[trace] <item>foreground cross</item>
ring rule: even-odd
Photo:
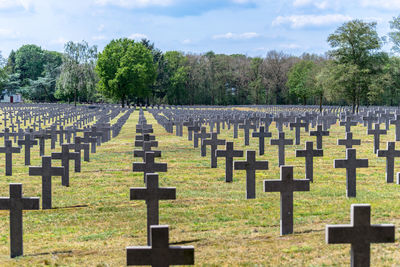
[[[377,152],[377,156],[380,157],[386,157],[386,182],[389,183],[393,183],[394,177],[394,161],[395,157],[400,157],[400,152],[399,150],[395,150],[395,142],[387,142],[387,150],[378,150]]]
[[[151,245],[150,232],[150,225],[159,225],[159,200],[167,200],[176,199],[176,188],[168,187],[170,188],[159,188],[159,178],[158,174],[152,173],[147,173],[146,176],[147,183],[146,184],[146,188],[130,188],[130,200],[145,200],[147,207],[147,235],[148,245]]]
[[[225,179],[226,182],[232,182],[233,180],[233,158],[236,157],[243,157],[243,151],[241,150],[234,150],[234,143],[232,142],[226,142],[226,146],[225,150],[216,150],[216,157],[225,157],[226,166]]]
[[[367,204],[351,204],[351,225],[326,225],[326,244],[351,244],[351,266],[356,267],[370,267],[370,243],[391,243],[395,242],[395,226],[392,224],[379,224],[371,225],[371,207]]]
[[[305,150],[296,150],[296,157],[305,157],[305,178],[311,180],[309,181],[313,182],[313,157],[322,157],[323,155],[323,150],[321,149],[314,150],[313,147],[313,142],[311,141],[306,141]]]
[[[280,208],[281,212],[280,229],[280,235],[293,234],[293,192],[298,191],[310,191],[310,180],[306,179],[296,180],[293,179],[293,166],[280,166],[280,180],[264,180],[264,192],[280,192]]]
[[[0,197],[0,210],[10,210],[10,236],[11,258],[23,255],[23,223],[22,218],[23,210],[35,210],[39,209],[39,198],[36,197],[32,198],[26,198],[22,196],[22,184],[11,184],[9,189],[10,193],[10,197],[8,198]]]
[[[166,225],[154,225],[150,227],[151,233],[151,246],[142,246],[144,247],[135,246],[126,248],[127,256],[127,266],[138,265],[148,265],[160,267],[166,267],[172,265],[194,265],[194,246],[169,246],[169,227]]]
[[[346,168],[346,185],[347,197],[356,197],[356,169],[359,168],[367,168],[368,166],[368,159],[356,159],[356,149],[350,149],[350,148],[346,150],[346,159],[344,159],[334,160],[334,168]]]
[[[246,195],[247,199],[255,199],[256,197],[256,178],[255,176],[256,170],[268,170],[268,161],[256,161],[256,152],[254,151],[247,151],[246,160],[247,161],[236,161],[234,162],[234,166],[235,170],[246,170]]]

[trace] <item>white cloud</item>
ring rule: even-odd
[[[293,6],[295,7],[312,6],[313,6],[319,9],[325,9],[329,7],[329,1],[323,0],[296,0],[293,2]]]
[[[261,35],[255,32],[247,32],[239,34],[228,32],[228,33],[217,35],[215,35],[211,38],[216,39],[228,39],[237,40],[252,39],[260,36]]]
[[[400,9],[400,1],[398,0],[361,0],[361,4],[363,7],[382,8],[391,10],[396,9]]]
[[[138,40],[145,39],[149,39],[147,35],[140,33],[134,33],[130,35],[129,38],[131,39]]]
[[[193,43],[192,42],[192,40],[190,39],[186,39],[182,41],[182,44],[186,44],[185,45]]]
[[[104,35],[99,35],[95,36],[92,36],[92,40],[96,41],[105,40],[106,38],[106,36]]]
[[[340,14],[329,14],[327,15],[302,15],[282,16],[278,16],[272,23],[273,27],[274,26],[285,24],[289,24],[293,28],[301,28],[307,26],[324,26],[333,24],[338,23],[346,22],[347,21],[352,20],[352,17]]]
[[[169,6],[175,2],[172,0],[95,0],[95,4],[102,6],[111,5],[117,6],[125,8],[142,8],[154,6],[163,6],[161,7]]]
[[[283,44],[279,46],[283,48],[286,49],[296,49],[301,48],[301,46],[293,43],[289,43],[291,44]]]
[[[31,0],[0,0],[0,9],[4,9],[20,7],[25,8],[23,9],[28,10],[31,6],[33,1]]]

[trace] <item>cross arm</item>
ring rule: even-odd
[[[337,159],[339,160],[334,160],[334,168],[346,168],[347,166],[347,160],[343,159]]]
[[[194,247],[192,246],[170,246],[169,249],[169,257],[170,261],[168,263],[171,265],[193,265],[194,263]]]
[[[41,176],[43,173],[43,169],[42,167],[30,166],[29,169],[29,175],[32,176]]]
[[[264,180],[263,182],[264,192],[279,192],[283,191],[285,186],[284,185],[282,182],[282,180]]]
[[[228,155],[227,151],[225,150],[216,150],[216,157],[227,157]]]
[[[234,164],[234,169],[237,170],[244,170],[246,169],[248,165],[247,161],[235,161]]]
[[[23,197],[25,198],[22,198],[23,208],[25,210],[38,210],[39,208],[39,202],[40,198],[39,197],[35,197],[27,198]]]
[[[0,197],[0,210],[9,210],[11,206],[10,203],[10,199],[6,197]]]
[[[133,187],[135,188],[130,188],[130,200],[146,200],[148,196],[148,189],[146,188],[137,188]]]
[[[155,166],[155,171],[163,172],[167,172],[167,164],[165,163],[158,163],[154,164]]]
[[[259,161],[255,162],[255,169],[258,170],[268,170],[269,164],[268,166],[268,161]]]
[[[164,188],[159,188],[157,192],[158,194],[159,199],[163,200],[176,199],[176,188],[172,187],[166,187]]]
[[[382,243],[395,242],[395,226],[392,224],[374,224],[376,225],[371,225],[370,233],[369,231],[370,236],[369,238],[371,243]]]
[[[325,230],[326,236],[326,243],[329,244],[345,244],[352,243],[355,241],[354,234],[354,230],[353,225],[343,225],[340,224],[336,225],[326,225],[326,232]]]
[[[140,172],[145,171],[145,163],[141,163],[135,162],[133,164],[133,172]]]
[[[130,247],[126,247],[127,259],[127,265],[152,265],[152,248],[149,246],[137,247],[139,246],[132,246]]]

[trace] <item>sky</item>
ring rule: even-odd
[[[100,52],[111,39],[126,37],[138,40],[147,38],[163,51],[175,50],[190,53],[204,53],[212,50],[217,53],[234,54],[238,53],[250,56],[265,56],[269,50],[283,51],[288,54],[300,55],[304,52],[322,54],[330,49],[326,41],[328,36],[344,23],[353,19],[359,19],[369,22],[374,21],[378,23],[377,30],[380,36],[385,36],[390,31],[389,20],[400,15],[400,0],[227,0],[58,0],[0,0],[0,50],[6,58],[12,49],[16,49],[25,44],[36,44],[47,50],[63,51],[64,44],[68,41],[78,42],[84,40],[91,45],[97,45]],[[386,45],[384,49],[390,51],[390,46]]]

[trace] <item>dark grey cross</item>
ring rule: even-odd
[[[82,138],[82,142],[85,143],[91,144],[91,153],[96,153],[96,148],[97,138],[95,137],[91,137],[91,133],[89,132],[84,132],[84,138]]]
[[[69,144],[61,144],[62,150],[63,151],[59,152],[52,152],[51,157],[53,159],[57,159],[61,160],[61,164],[64,168],[64,174],[62,177],[62,185],[65,186],[69,186],[69,161],[74,159],[75,163],[75,172],[80,171],[81,156],[80,153],[76,152],[70,152],[69,149]]]
[[[367,168],[368,166],[368,159],[356,159],[356,149],[351,148],[347,148],[349,149],[346,149],[346,159],[344,159],[334,160],[334,168],[346,168],[346,185],[347,197],[356,197],[356,169],[359,168]]]
[[[265,131],[265,127],[263,126],[262,125],[259,129],[259,132],[254,131],[252,134],[252,137],[256,137],[259,138],[259,155],[264,155],[265,143],[265,138],[271,137],[272,136],[271,132]]]
[[[156,151],[151,149],[152,145],[151,141],[144,141],[144,146],[143,144],[142,150],[134,150],[134,157],[139,157],[143,158],[144,161],[145,159],[145,153],[148,152],[154,152],[154,157],[161,157],[161,151]]]
[[[82,153],[81,152],[82,149],[84,153],[84,161],[89,162],[90,160],[90,153],[89,148],[90,150],[90,145],[82,141],[82,137],[76,136],[74,139],[74,143],[72,144],[67,144],[69,145],[69,149],[74,149],[74,152]]]
[[[270,142],[271,145],[277,145],[278,147],[278,156],[279,160],[278,165],[281,166],[285,164],[285,146],[288,145],[293,145],[293,139],[285,139],[285,133],[283,132],[279,132],[279,138],[277,139],[271,139]]]
[[[346,139],[338,139],[337,141],[337,145],[343,145],[347,148],[351,148],[355,145],[359,145],[361,144],[361,140],[359,139],[353,139],[353,133],[351,132],[346,132]]]
[[[64,167],[52,167],[51,162],[51,156],[42,156],[42,166],[33,166],[29,167],[29,176],[42,176],[42,209],[52,209],[52,176],[64,176]]]
[[[316,145],[317,149],[322,149],[323,145],[323,141],[322,137],[325,136],[329,136],[329,131],[324,131],[322,125],[317,125],[317,130],[315,131],[310,131],[310,136],[316,136]]]
[[[281,113],[279,113],[279,115],[273,118],[273,121],[277,122],[276,123],[276,127],[277,127],[279,132],[282,132],[283,130],[283,124],[289,120],[288,118],[284,117],[285,116]]]
[[[376,122],[378,118],[377,117],[373,115],[373,113],[369,111],[367,116],[362,117],[363,121],[367,123],[368,130],[371,130],[372,128],[373,121],[374,122]]]
[[[345,126],[345,131],[347,132],[351,132],[351,127],[353,126],[357,126],[358,123],[356,121],[352,121],[352,118],[350,116],[346,116],[346,120],[340,122],[340,126]]]
[[[145,142],[148,142],[148,145],[150,145],[150,147],[158,147],[158,141],[153,140],[149,141],[151,140],[138,140],[136,141],[135,142],[135,147],[141,147],[143,148]]]
[[[46,129],[46,133],[49,134],[50,134],[51,140],[51,149],[55,149],[56,141],[57,141],[57,137],[56,126],[52,126],[50,129]]]
[[[225,161],[226,165],[225,170],[226,168],[225,177],[225,181],[228,182],[232,182],[233,180],[233,158],[236,157],[243,157],[243,151],[241,150],[234,150],[234,143],[232,142],[226,142],[226,146],[225,150],[216,150],[216,157],[225,157]]]
[[[22,184],[9,184],[10,198],[0,197],[0,210],[10,210],[10,243],[11,251],[10,256],[12,258],[23,255],[23,222],[22,220],[23,210],[39,210],[39,198],[35,197],[33,198],[29,198],[23,197],[22,192]]]
[[[41,132],[34,134],[34,138],[37,139],[39,139],[40,155],[41,156],[43,156],[45,153],[45,140],[51,138],[51,135],[41,131]]]
[[[387,133],[387,131],[383,129],[381,131],[380,128],[380,124],[378,123],[376,123],[374,129],[375,130],[367,130],[367,134],[370,135],[374,135],[374,154],[376,154],[379,149],[380,145],[380,135],[386,135]]]
[[[9,128],[5,128],[3,132],[1,134],[0,132],[0,137],[4,137],[4,145],[6,141],[9,140],[10,135],[11,136]]]
[[[395,135],[396,141],[400,141],[400,115],[396,115],[396,119],[390,120],[390,124],[396,125],[395,126]]]
[[[154,225],[150,227],[151,237],[151,246],[146,246],[140,247],[138,246],[126,247],[127,257],[127,266],[136,265],[148,265],[160,267],[166,267],[172,265],[194,265],[194,246],[169,246],[169,230],[167,225]]]
[[[239,118],[238,116],[233,119],[229,120],[229,123],[233,124],[233,128],[234,136],[233,136],[235,139],[238,138],[238,125],[244,123],[244,120],[240,119]]]
[[[268,161],[256,161],[256,152],[254,151],[247,151],[246,157],[246,161],[235,161],[234,164],[234,169],[237,170],[245,170],[246,172],[246,198],[249,199],[255,199],[256,197],[256,170],[268,170]]]
[[[153,141],[155,140],[155,136],[153,135],[147,134],[144,134],[140,135],[136,135],[135,138],[135,142],[138,141]]]
[[[321,149],[314,150],[313,147],[313,142],[309,141],[306,141],[305,150],[296,150],[296,157],[305,157],[305,178],[311,180],[309,181],[313,182],[313,158],[316,157],[322,157],[323,155],[323,150]]]
[[[202,146],[206,146],[205,147],[209,145],[211,150],[211,168],[217,168],[217,162],[216,151],[218,147],[218,145],[225,145],[226,140],[218,139],[218,134],[216,133],[212,133],[211,135],[211,139],[206,139],[202,140]]]
[[[5,158],[6,172],[6,176],[12,176],[12,154],[15,153],[20,153],[20,148],[18,147],[12,147],[12,141],[10,140],[6,140],[5,143],[5,147],[0,147],[0,153],[5,153]]]
[[[297,191],[310,191],[310,180],[306,179],[302,179],[296,180],[293,179],[293,166],[280,166],[280,180],[264,180],[264,192],[280,192],[280,212],[281,216],[280,221],[280,235],[293,234],[293,193]]]
[[[204,147],[201,145],[203,140],[211,137],[211,133],[207,133],[206,127],[201,127],[201,129],[200,133],[196,133],[194,134],[194,138],[193,143],[194,141],[194,147],[197,148],[199,143],[199,139],[200,139],[201,151],[201,156],[204,157],[206,156],[206,147]]]
[[[176,188],[169,187],[167,188],[159,188],[159,178],[158,174],[152,173],[147,173],[146,176],[147,183],[145,188],[130,188],[130,200],[145,200],[147,207],[147,229],[148,245],[151,245],[150,234],[150,225],[159,225],[159,200],[167,200],[176,199]]]
[[[296,117],[295,122],[296,123],[289,123],[291,131],[294,127],[295,129],[295,144],[298,145],[300,144],[300,131],[301,127],[307,128],[308,124],[304,122],[302,123],[300,118]]]
[[[250,129],[256,130],[256,125],[252,124],[250,120],[245,120],[244,123],[239,125],[239,128],[242,129],[243,129],[244,133],[245,146],[248,146],[249,144],[249,139]]]
[[[351,249],[350,253],[351,257],[351,266],[358,267],[370,267],[370,243],[391,243],[395,242],[395,226],[392,224],[379,224],[371,225],[371,208],[369,204],[351,204],[351,223],[348,225],[326,225],[326,244],[351,244]]]
[[[59,144],[62,145],[64,140],[64,134],[67,132],[65,131],[63,126],[60,126],[58,131],[55,132],[59,135]]]
[[[37,140],[32,140],[31,138],[31,134],[27,133],[25,135],[25,139],[23,140],[18,140],[18,145],[21,146],[23,145],[25,150],[25,165],[30,165],[30,155],[31,147],[33,147],[33,145],[37,145]]]
[[[143,163],[135,162],[133,164],[133,172],[143,172],[144,174],[144,181],[146,184],[146,174],[148,173],[163,172],[167,172],[167,163],[155,163],[154,159],[155,157],[154,152],[145,152],[145,160]]]
[[[399,150],[395,150],[395,142],[387,142],[387,150],[378,150],[377,152],[377,156],[380,157],[386,157],[386,182],[389,183],[393,183],[394,179],[394,161],[395,157],[400,157],[400,152]]]

